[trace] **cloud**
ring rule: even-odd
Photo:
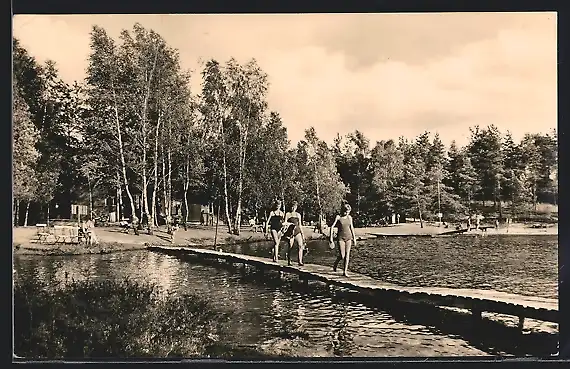
[[[349,67],[345,53],[316,47],[299,49],[292,53],[273,54],[263,64],[271,77],[272,85],[270,100],[271,106],[277,108],[291,128],[291,140],[301,139],[302,133],[299,128],[314,124],[319,135],[331,142],[338,130],[342,135],[358,128],[374,140],[396,138],[401,135],[417,135],[427,129],[439,132],[448,144],[453,138],[464,144],[469,134],[469,126],[495,124],[503,131],[510,130],[520,137],[525,132],[546,131],[557,126],[556,90],[556,29],[555,25],[541,32],[531,28],[501,30],[494,38],[476,41],[456,48],[454,52],[422,64],[410,64],[393,60],[380,61],[369,66],[356,69]]]
[[[450,13],[446,14],[332,15],[323,14],[301,15],[178,15],[172,16],[132,15],[46,16],[14,17],[14,33],[37,59],[53,58],[58,64],[62,75],[67,81],[83,78],[89,49],[89,32],[92,24],[101,25],[115,38],[123,28],[131,28],[136,21],[159,32],[171,46],[179,49],[183,67],[199,70],[199,59],[215,58],[223,62],[233,57],[244,63],[253,56],[268,75],[271,84],[268,97],[270,109],[278,111],[288,129],[292,145],[302,138],[307,127],[314,126],[321,137],[331,143],[338,131],[342,136],[358,128],[373,141],[403,136],[412,138],[426,130],[438,132],[445,144],[455,139],[461,144],[467,143],[470,126],[495,124],[502,131],[511,130],[517,140],[526,132],[546,132],[557,125],[556,13]],[[192,83],[195,92],[199,90],[200,78],[197,72]]]

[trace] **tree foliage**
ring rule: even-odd
[[[183,202],[182,219],[189,219],[190,203],[199,203],[214,211],[226,225],[228,232],[239,233],[244,218],[265,216],[276,198],[282,199],[287,207],[296,200],[305,220],[314,221],[334,215],[344,200],[352,205],[355,224],[361,226],[381,222],[394,213],[423,220],[436,219],[440,212],[447,221],[476,212],[475,202],[493,203],[500,214],[502,203],[509,203],[515,214],[528,203],[557,202],[557,134],[528,134],[517,143],[508,131],[504,135],[494,126],[472,127],[470,141],[464,148],[453,142],[447,149],[437,133],[424,132],[412,139],[383,140],[373,143],[359,130],[337,137],[331,145],[322,140],[313,126],[306,130],[304,138],[296,143],[290,142],[286,126],[302,123],[285,121],[278,112],[270,109],[267,99],[271,80],[254,58],[243,63],[233,58],[226,61],[207,60],[197,74],[182,70],[178,53],[157,33],[136,24],[129,30],[123,30],[116,41],[100,26],[92,27],[86,80],[69,85],[60,78],[55,63],[48,61],[41,66],[15,39],[13,44],[14,58],[13,102],[14,132],[14,198],[17,203],[47,205],[47,213],[57,203],[67,210],[71,203],[84,203],[94,207],[101,198],[115,197],[120,217],[141,218],[151,232],[159,217],[176,212],[175,200]],[[196,78],[201,80],[201,91],[194,95],[189,83]]]

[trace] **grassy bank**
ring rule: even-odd
[[[91,281],[73,282],[63,285],[47,285],[32,277],[21,277],[16,281],[14,291],[14,333],[15,355],[26,358],[53,358],[152,357],[186,357],[207,356],[212,347],[219,347],[219,334],[228,316],[216,311],[207,303],[199,297],[187,295],[177,297],[161,294],[155,286],[125,280],[119,282],[109,281],[99,282]]]

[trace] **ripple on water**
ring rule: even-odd
[[[435,287],[491,289],[510,293],[551,298],[558,298],[558,238],[554,234],[545,236],[496,236],[481,238],[466,237],[414,238],[396,238],[376,239],[359,242],[351,253],[350,270],[387,282],[409,287]],[[336,256],[336,250],[331,252],[326,241],[310,241],[310,252],[305,256],[304,262],[326,265],[332,265]],[[261,242],[248,245],[227,247],[227,251],[240,252],[246,254],[267,257],[267,252],[270,248],[270,242]],[[280,250],[284,257],[284,246]]]
[[[231,313],[233,318],[226,331],[222,333],[222,339],[227,342],[240,345],[255,345],[302,356],[382,356],[487,355],[481,349],[470,344],[460,337],[440,332],[428,326],[404,321],[395,318],[388,312],[325,295],[321,296],[307,295],[287,288],[244,282],[239,275],[207,266],[188,263],[171,256],[146,252],[130,252],[120,254],[98,255],[85,255],[64,258],[52,257],[39,258],[19,256],[15,259],[16,279],[19,274],[31,273],[45,280],[64,281],[65,277],[79,279],[89,278],[110,279],[128,278],[157,283],[162,289],[175,293],[193,293],[210,300],[217,309]],[[327,254],[314,251],[309,255],[318,260],[326,260]],[[255,252],[255,246],[251,246],[249,252]]]

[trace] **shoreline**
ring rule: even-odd
[[[190,225],[187,231],[180,229],[176,232],[174,242],[170,242],[170,236],[166,232],[165,226],[155,229],[153,235],[149,235],[144,232],[137,236],[131,232],[127,234],[121,231],[119,227],[107,227],[95,229],[99,244],[90,246],[80,245],[40,243],[35,242],[36,230],[34,226],[13,228],[13,238],[12,245],[14,255],[47,255],[58,256],[92,254],[105,254],[146,249],[150,245],[158,246],[163,245],[203,247],[225,246],[270,241],[270,237],[260,232],[254,232],[247,228],[243,229],[240,236],[228,234],[227,229],[219,229],[216,237],[215,228],[208,226]],[[507,229],[503,227],[497,229],[493,228],[486,231],[470,231],[460,234],[441,234],[454,230],[431,224],[424,224],[424,229],[415,223],[406,223],[379,227],[368,227],[355,229],[356,236],[358,241],[373,240],[379,238],[404,237],[472,237],[495,236],[554,236],[558,234],[558,224],[544,228],[531,228],[523,224],[515,224]],[[304,227],[304,231],[307,242],[318,240],[327,240],[328,236],[313,232],[312,227]]]

